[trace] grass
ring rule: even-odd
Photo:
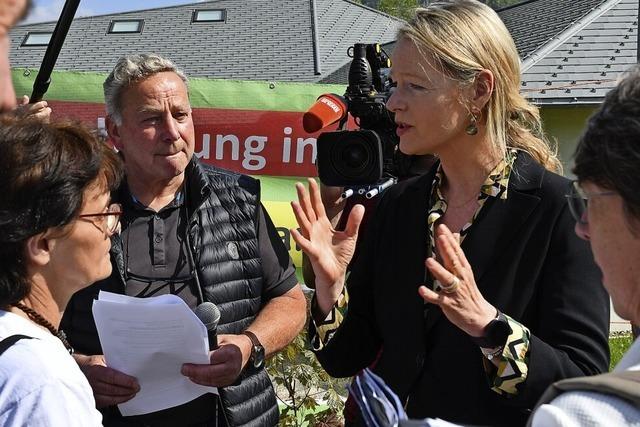
[[[614,368],[629,348],[633,342],[633,338],[630,332],[624,332],[620,333],[616,333],[611,335],[609,339],[610,353],[611,353],[610,370]]]

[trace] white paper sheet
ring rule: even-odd
[[[180,373],[183,363],[209,364],[207,329],[181,298],[174,295],[165,295],[147,298],[137,298],[101,291],[98,300],[94,301],[92,309],[104,355],[108,366],[137,378],[141,389],[130,401],[118,405],[122,414],[126,416],[138,415],[157,411],[186,403],[206,393],[217,393],[217,388],[201,386],[194,383]]]

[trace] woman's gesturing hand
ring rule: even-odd
[[[309,258],[315,274],[316,297],[319,309],[325,314],[329,312],[341,293],[347,267],[354,253],[358,233],[358,229],[364,214],[364,206],[356,205],[351,211],[344,231],[336,231],[331,225],[322,202],[318,185],[314,179],[309,179],[309,193],[301,182],[296,184],[298,200],[291,203],[299,228],[290,230],[292,237]]]
[[[427,302],[439,305],[447,318],[454,324],[469,335],[477,337],[482,336],[486,325],[496,316],[497,310],[488,302],[483,297],[476,284],[472,269],[465,256],[455,235],[444,225],[439,225],[436,230],[436,248],[442,260],[442,264],[433,258],[426,259],[426,265],[433,277],[441,283],[442,288],[438,293],[424,286],[419,287],[419,294]]]

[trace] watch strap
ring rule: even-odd
[[[253,347],[262,347],[262,345],[256,335],[252,332],[248,330],[246,330],[242,332],[242,334],[247,336],[251,340]],[[252,355],[253,353],[254,352],[252,348]]]

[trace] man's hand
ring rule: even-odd
[[[234,383],[247,363],[251,354],[252,344],[250,339],[245,335],[218,335],[219,348],[210,353],[210,364],[206,365],[192,364],[184,364],[182,368],[181,373],[186,376],[195,383],[205,386],[223,387]]]
[[[17,105],[12,112],[15,116],[21,119],[34,119],[45,123],[49,122],[52,111],[46,101],[40,101],[29,105],[29,96],[24,95],[20,104]]]
[[[115,405],[130,400],[140,390],[140,386],[135,378],[107,366],[103,355],[85,356],[87,355],[74,354],[74,358],[85,375],[93,390],[97,408]]]

